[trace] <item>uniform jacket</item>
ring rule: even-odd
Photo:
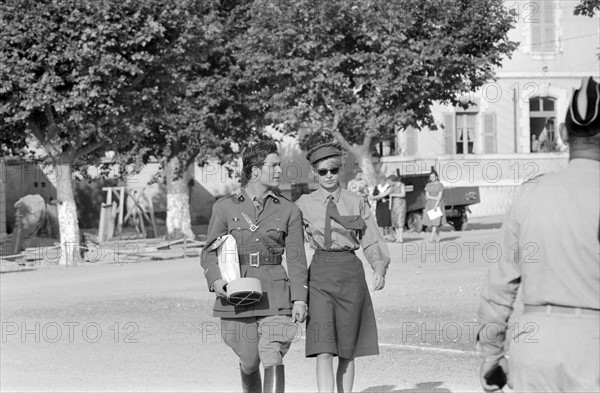
[[[530,180],[521,186],[504,220],[497,243],[501,250],[498,258],[491,263],[486,283],[483,288],[478,317],[481,325],[494,324],[495,329],[487,329],[485,337],[478,336],[477,348],[488,359],[498,358],[505,353],[504,338],[508,321],[512,313],[518,289],[522,287],[521,299],[524,304],[536,306],[551,305],[600,310],[600,270],[598,265],[600,258],[600,245],[597,238],[600,215],[600,162],[587,159],[572,159],[567,168],[557,173],[547,174]]]
[[[376,223],[370,209],[362,197],[354,193],[339,187],[332,194],[339,213],[344,216],[359,216],[366,224],[365,230],[360,234],[355,230],[346,229],[332,219],[331,224],[331,237],[333,244],[331,250],[357,250],[362,246],[364,255],[373,269],[385,274],[390,262],[390,257],[388,248],[377,228]],[[303,213],[304,225],[312,249],[319,250],[324,250],[324,238],[325,220],[328,192],[321,188],[309,194],[302,196],[295,202]]]
[[[201,262],[209,289],[213,291],[212,284],[221,277],[216,249],[212,249],[212,244],[223,235],[230,234],[235,237],[240,258],[241,277],[258,278],[261,282],[263,296],[260,302],[247,306],[233,306],[225,299],[217,298],[214,307],[214,316],[224,318],[234,318],[275,315],[290,315],[293,301],[307,301],[307,267],[304,243],[302,217],[296,205],[282,196],[275,190],[265,198],[263,210],[257,215],[254,204],[242,187],[228,196],[220,199],[214,204],[207,237],[207,242],[201,254]],[[245,256],[259,251],[261,263],[259,267],[252,267],[242,262]],[[287,271],[280,262],[274,265],[262,263],[267,258],[272,261],[279,261],[285,251]],[[243,211],[258,228],[255,232],[251,232],[251,226],[244,217]]]

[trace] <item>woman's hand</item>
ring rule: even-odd
[[[383,289],[385,285],[385,275],[380,272],[375,271],[373,274],[373,286],[375,291]]]
[[[304,322],[307,316],[308,312],[308,307],[305,301],[295,301],[293,302],[292,317],[292,322],[297,322],[301,323]]]

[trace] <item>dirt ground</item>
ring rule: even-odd
[[[223,344],[216,328],[218,320],[210,315],[214,295],[209,293],[197,258],[154,262],[86,265],[70,268],[47,268],[0,275],[0,317],[2,326],[0,390],[5,391],[40,391],[73,392],[110,391],[161,391],[226,392],[241,391],[235,354]],[[393,260],[387,276],[385,290],[372,293],[378,324],[381,355],[358,359],[354,392],[455,392],[480,391],[477,374],[479,359],[474,350],[475,319],[481,287],[488,265],[495,259],[493,242],[497,233],[498,223],[489,219],[473,223],[467,232],[444,232],[441,244],[424,243],[425,234],[407,234],[404,245],[389,243]],[[304,338],[300,332],[285,359],[288,392],[312,392],[316,390],[315,360],[304,358]],[[370,287],[370,268],[365,264]]]

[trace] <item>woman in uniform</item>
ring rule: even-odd
[[[376,321],[362,263],[354,251],[362,246],[364,255],[373,269],[373,288],[380,291],[385,285],[384,279],[389,263],[389,251],[378,231],[369,207],[361,196],[341,188],[339,182],[339,174],[342,162],[340,145],[329,143],[314,147],[307,155],[313,173],[318,179],[319,189],[308,195],[303,195],[296,203],[302,212],[305,229],[311,246],[315,251],[309,270],[309,313],[306,330],[306,357],[317,357],[317,383],[319,392],[332,392],[337,382],[338,391],[351,392],[355,373],[354,358],[362,356],[379,354]],[[338,367],[334,378],[333,359],[339,357]]]

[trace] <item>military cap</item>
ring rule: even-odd
[[[313,148],[307,153],[306,157],[312,166],[317,162],[323,159],[334,156],[342,156],[342,150],[341,146],[337,143],[324,143]]]
[[[570,135],[582,137],[592,136],[600,132],[600,85],[590,76],[583,79],[580,89],[575,91],[569,105],[565,121],[565,125]]]

